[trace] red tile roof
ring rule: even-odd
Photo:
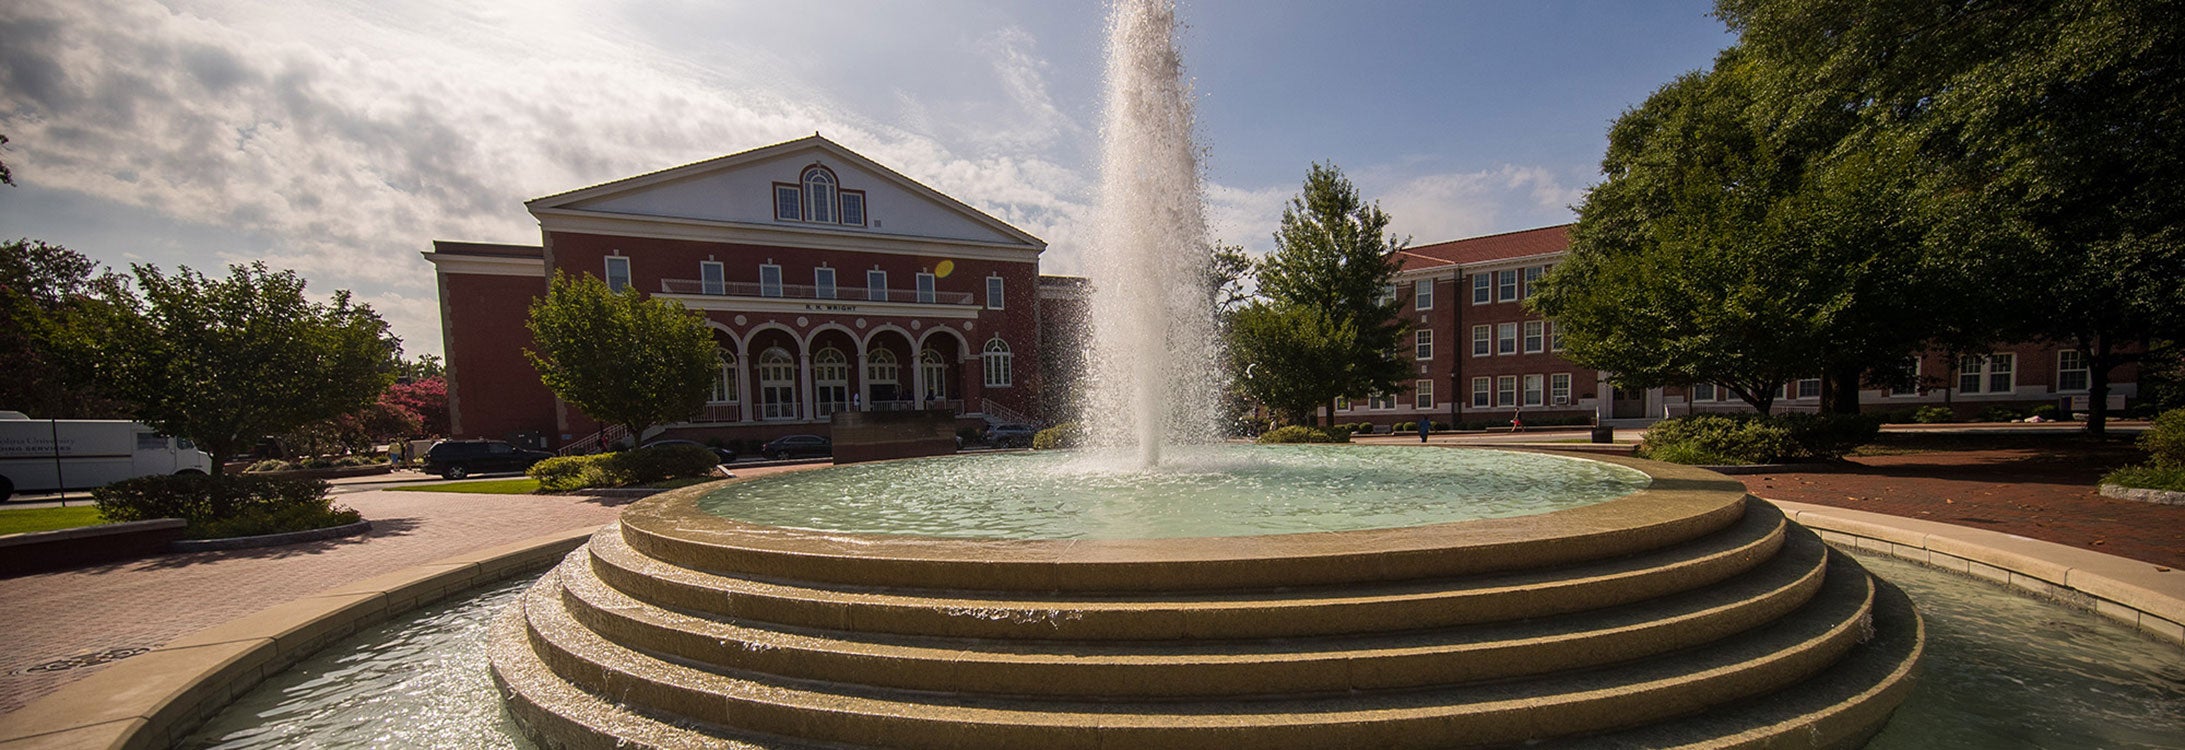
[[[1408,248],[1398,253],[1402,270],[1408,271],[1457,264],[1472,264],[1565,252],[1568,248],[1568,230],[1572,224],[1560,225],[1482,236]]]

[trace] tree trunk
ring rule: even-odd
[[[2088,403],[2086,433],[2095,438],[2106,437],[2107,397],[2110,387],[2110,372],[2117,364],[2113,359],[2108,337],[2098,335],[2093,338],[2091,348],[2082,340],[2080,350],[2087,363],[2089,375]]]
[[[1826,375],[1823,384],[1823,398],[1822,411],[1831,414],[1857,414],[1861,412],[1860,397],[1860,388],[1863,371],[1855,367],[1842,367],[1834,370]]]

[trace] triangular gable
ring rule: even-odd
[[[643,217],[811,231],[915,237],[1043,249],[1044,241],[815,134],[804,138],[531,200],[525,205],[544,221],[548,216],[603,215],[621,218]],[[774,185],[795,185],[806,166],[823,164],[837,176],[841,191],[862,191],[868,220],[864,227],[777,220],[774,214]]]

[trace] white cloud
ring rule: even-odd
[[[1566,186],[1552,170],[1535,166],[1504,165],[1488,170],[1395,177],[1377,195],[1382,206],[1392,217],[1392,230],[1400,235],[1410,235],[1415,246],[1479,235],[1566,222],[1574,218],[1569,208],[1582,198],[1584,188]]]

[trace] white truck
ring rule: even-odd
[[[124,479],[156,474],[209,473],[211,458],[185,439],[171,438],[143,424],[125,420],[36,420],[14,411],[0,411],[0,502],[17,493],[93,488]]]

